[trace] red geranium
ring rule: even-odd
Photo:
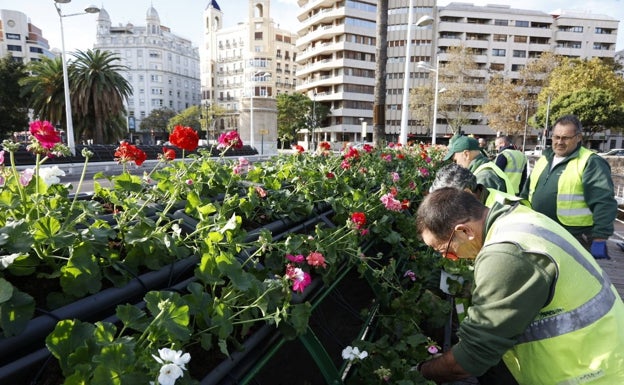
[[[351,220],[354,224],[356,229],[361,229],[366,223],[366,217],[365,213],[361,212],[354,212],[351,216]]]
[[[179,148],[183,150],[190,151],[194,151],[198,146],[199,141],[199,137],[196,131],[189,127],[177,125],[172,132],[169,137],[169,142]]]
[[[115,160],[120,163],[135,162],[136,166],[141,166],[147,158],[147,156],[145,152],[139,149],[134,145],[130,144],[126,141],[122,141],[116,150],[114,154]]]
[[[303,153],[305,151],[304,147],[303,147],[300,145],[294,145],[293,148],[299,153]]]
[[[169,161],[174,160],[176,155],[175,151],[173,149],[169,149],[165,147],[163,147],[163,154],[161,155],[164,160]]]
[[[243,143],[237,131],[231,131],[226,133],[221,134],[218,139],[218,148],[226,148],[231,147],[236,149],[240,149],[243,147]]]

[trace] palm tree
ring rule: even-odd
[[[388,0],[379,0],[377,6],[377,29],[376,52],[375,75],[374,102],[373,127],[373,141],[378,147],[382,145],[382,142],[385,136],[385,126],[386,82],[386,70],[388,54],[387,53],[387,37],[388,15]]]
[[[32,74],[22,79],[20,83],[23,86],[22,91],[22,95],[29,95],[29,107],[33,109],[35,115],[41,119],[43,119],[60,124],[64,122],[64,109],[65,105],[63,76],[62,67],[62,61],[59,57],[52,59],[45,57],[40,61],[32,61],[27,64],[27,71]]]
[[[115,62],[120,60],[113,52],[97,50],[78,51],[72,55],[76,58],[70,65],[69,74],[72,93],[72,105],[77,116],[77,127],[82,137],[90,137],[94,139],[94,143],[100,144],[113,142],[125,136],[125,126],[123,118],[125,114],[124,101],[133,92],[130,83],[119,73],[129,68]]]

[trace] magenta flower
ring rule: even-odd
[[[302,263],[305,259],[305,257],[303,255],[299,254],[295,256],[290,254],[289,254],[285,257],[290,261],[296,263]]]
[[[2,150],[0,152],[0,165],[3,165],[4,163],[4,156],[5,152],[6,151]]]
[[[396,182],[400,180],[400,175],[396,172],[392,172],[391,174],[393,182]]]
[[[429,170],[423,167],[422,167],[419,169],[421,176],[426,177],[430,176],[429,175]]]
[[[411,281],[416,281],[416,275],[412,270],[408,270],[404,273],[404,277],[408,277]]]
[[[37,120],[30,123],[30,127],[29,132],[35,137],[42,147],[48,150],[52,149],[57,143],[60,143],[61,139],[59,133],[51,123],[48,121]]]
[[[232,131],[225,133],[221,134],[218,139],[218,144],[217,148],[221,149],[231,147],[235,149],[240,149],[243,147],[243,143],[237,131]]]
[[[286,269],[286,276],[293,281],[293,291],[303,292],[306,287],[311,283],[311,278],[309,274],[300,268],[294,266],[289,264]]]

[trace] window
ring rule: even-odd
[[[515,37],[514,35],[514,43],[526,43],[528,41],[528,37],[526,36],[520,36],[516,35]]]
[[[254,35],[255,40],[262,40],[263,38],[263,32],[255,32]]]
[[[526,58],[526,51],[522,50],[513,50],[513,57],[518,58]]]
[[[520,20],[516,20],[515,25],[517,27],[524,27],[528,28],[529,27],[529,23],[528,21]]]
[[[8,51],[22,52],[22,46],[18,45],[12,45],[8,44],[7,47]]]
[[[505,34],[494,34],[493,37],[493,41],[496,42],[506,42],[507,40],[507,35]]]
[[[496,71],[504,71],[504,64],[500,63],[491,63],[490,68],[491,70]]]
[[[508,26],[508,20],[499,19],[495,19],[494,24],[498,26]]]
[[[492,56],[502,57],[506,56],[506,50],[504,49],[492,49]]]

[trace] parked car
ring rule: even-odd
[[[542,152],[544,148],[543,145],[536,145],[534,149],[532,150],[528,150],[523,153],[528,156],[541,156]]]
[[[624,156],[624,149],[612,149],[606,152],[600,153],[597,155],[604,156]]]

